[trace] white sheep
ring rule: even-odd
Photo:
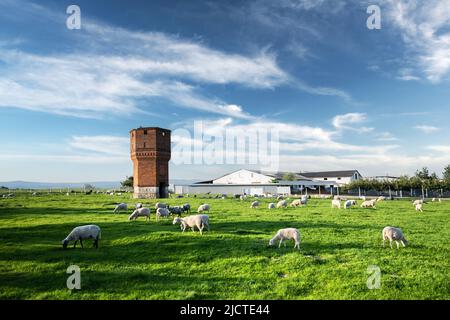
[[[113,213],[120,213],[118,212],[123,211],[127,212],[127,204],[125,203],[121,203],[117,205],[113,211]]]
[[[66,249],[70,241],[75,241],[74,245],[74,249],[75,248],[78,241],[80,241],[81,246],[83,249],[83,245],[82,240],[91,238],[94,239],[94,247],[98,249],[98,241],[101,237],[101,229],[96,225],[83,225],[85,226],[80,226],[73,229],[66,238],[62,241],[62,245],[64,249]]]
[[[143,207],[142,203],[138,203],[135,205],[135,209],[139,209]]]
[[[413,206],[416,206],[418,204],[424,204],[424,200],[422,199],[418,200],[416,200],[413,202]]]
[[[366,201],[366,196],[360,196],[359,199],[363,201]]]
[[[275,241],[279,240],[279,248],[280,248],[283,241],[286,240],[294,240],[295,244],[293,249],[298,248],[300,251],[300,242],[301,238],[300,233],[298,229],[292,228],[288,228],[284,229],[280,229],[277,233],[269,242],[269,246],[275,245]],[[286,242],[285,245],[286,247]]]
[[[168,217],[170,215],[170,211],[166,208],[158,208],[156,211],[156,220],[159,221],[159,218],[162,217]]]
[[[307,205],[308,200],[308,196],[304,195],[305,196],[302,196],[300,200],[302,206],[303,205]]]
[[[300,199],[296,199],[298,200],[294,200],[291,204],[291,207],[298,207],[302,205],[302,203]]]
[[[118,196],[122,196],[122,193],[118,192],[120,193],[117,193]]]
[[[386,199],[387,198],[383,196],[379,196],[377,199],[378,202],[385,201]]]
[[[210,205],[208,204],[203,204],[199,206],[197,211],[198,213],[207,212],[205,211],[209,212],[210,210]]]
[[[250,208],[258,208],[260,204],[258,201],[254,201],[253,203],[252,201]]]
[[[247,196],[245,195],[241,195],[240,198],[241,201],[243,201],[247,199]]]
[[[397,245],[397,249],[399,249],[399,242],[401,242],[404,247],[408,244],[408,242],[405,238],[401,229],[393,227],[385,227],[382,232],[383,243],[383,247],[385,247],[386,240],[389,240],[391,249],[393,248],[392,243],[394,241],[395,241]]]
[[[278,201],[284,200],[284,197],[281,195],[280,194],[277,198],[277,202]]]
[[[365,201],[361,204],[361,208],[375,208],[376,210],[375,204],[376,206],[376,200],[368,200],[370,201]]]
[[[191,228],[194,233],[195,226],[200,232],[201,235],[203,230],[206,227],[208,231],[210,230],[209,225],[209,219],[208,215],[198,214],[200,215],[194,215],[183,218],[178,217],[174,218],[173,223],[174,225],[178,223],[180,223],[181,230],[184,232],[187,228]]]
[[[341,209],[341,201],[337,199],[333,199],[335,200],[332,200],[332,208],[336,208]]]
[[[287,206],[287,202],[286,200],[282,200],[278,202],[276,207],[279,208],[286,208]]]
[[[129,216],[129,220],[135,220],[139,217],[143,216],[146,217],[146,221],[148,221],[150,217],[150,210],[151,209],[143,207],[145,208],[141,208],[134,210],[134,212]]]
[[[276,207],[275,203],[271,203],[268,205],[268,209],[275,209]]]
[[[418,203],[417,205],[416,203],[415,210],[418,211],[423,212],[423,205],[422,203]]]

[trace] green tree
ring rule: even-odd
[[[443,175],[443,179],[446,181],[450,181],[450,165],[448,165],[448,166],[444,168]]]
[[[283,176],[283,180],[288,181],[295,181],[296,178],[294,173],[285,173]]]
[[[121,182],[122,187],[133,187],[133,176],[128,177],[128,175],[125,180]]]

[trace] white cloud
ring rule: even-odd
[[[373,131],[373,128],[362,126],[354,126],[363,123],[367,121],[367,115],[363,113],[347,113],[347,114],[335,116],[332,121],[333,126],[338,130],[352,130],[364,133],[368,132]]]
[[[430,82],[437,83],[443,80],[449,75],[450,69],[450,32],[448,28],[450,25],[450,1],[442,0],[413,1],[397,0],[386,0],[388,11],[387,16],[402,33],[403,39],[409,50],[406,54],[414,60],[411,66],[418,67],[418,71],[424,75]],[[403,80],[416,80],[417,76],[409,75],[405,75]]]
[[[85,151],[92,151],[100,153],[125,156],[129,153],[129,145],[130,141],[129,138],[124,137],[112,136],[100,135],[102,136],[72,136],[68,143],[68,145],[72,148]]]
[[[427,149],[441,153],[443,153],[449,155],[450,155],[450,145],[435,145],[427,147]]]
[[[414,128],[426,134],[429,134],[434,133],[440,130],[440,128],[434,126],[426,125],[417,125],[419,126],[415,126]]]
[[[392,133],[388,132],[383,132],[376,135],[376,140],[379,141],[398,141],[399,139],[395,137]]]

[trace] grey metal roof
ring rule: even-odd
[[[314,178],[329,177],[327,178],[336,177],[352,177],[355,173],[359,173],[358,170],[346,170],[342,171],[334,171],[314,172],[303,172],[299,174],[302,175],[307,178]]]

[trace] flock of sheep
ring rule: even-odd
[[[176,216],[173,221],[174,225],[179,224],[183,232],[189,228],[193,231],[197,228],[202,235],[204,229],[210,230],[209,223],[209,216],[204,213],[211,211],[210,204],[203,204],[198,207],[196,215],[190,215],[183,218],[181,216],[185,213],[191,214],[191,208],[190,204],[186,203],[180,206],[170,206],[164,203],[159,202],[155,204],[155,214],[157,222],[161,218],[167,218],[172,215]],[[95,225],[87,225],[74,228],[71,232],[62,242],[63,248],[67,248],[69,242],[74,240],[74,247],[76,247],[78,240],[83,248],[82,240],[87,239],[94,239],[94,248],[98,248],[98,242],[101,236],[101,231],[99,227]],[[273,246],[278,240],[278,247],[290,240],[294,241],[294,248],[300,249],[301,234],[299,230],[295,228],[287,228],[278,230],[276,234],[269,242],[269,246]],[[408,243],[401,229],[388,226],[382,230],[383,247],[389,239],[391,249],[393,242],[397,243],[397,250],[401,244],[405,247]],[[151,208],[143,207],[142,203],[137,203],[128,220],[135,220],[140,217],[145,217],[147,222],[150,218]],[[346,210],[357,205],[357,200],[351,200],[338,196],[334,196],[331,203],[332,208],[342,209],[342,202],[343,206]],[[387,199],[383,196],[367,201],[364,196],[359,199],[362,200],[361,208],[372,208],[376,209],[376,203]],[[280,209],[288,207],[288,202],[281,196],[277,196],[277,203],[270,203],[267,209]],[[309,196],[304,196],[289,203],[291,207],[299,207],[308,205]],[[113,213],[128,212],[128,205],[125,203],[116,204]],[[423,212],[424,200],[414,200],[413,205],[417,211]],[[250,206],[251,210],[259,208],[261,203],[258,201],[253,201]],[[244,195],[239,197],[241,201],[246,200],[248,196]],[[433,203],[437,201],[441,202],[441,199],[432,199]]]

